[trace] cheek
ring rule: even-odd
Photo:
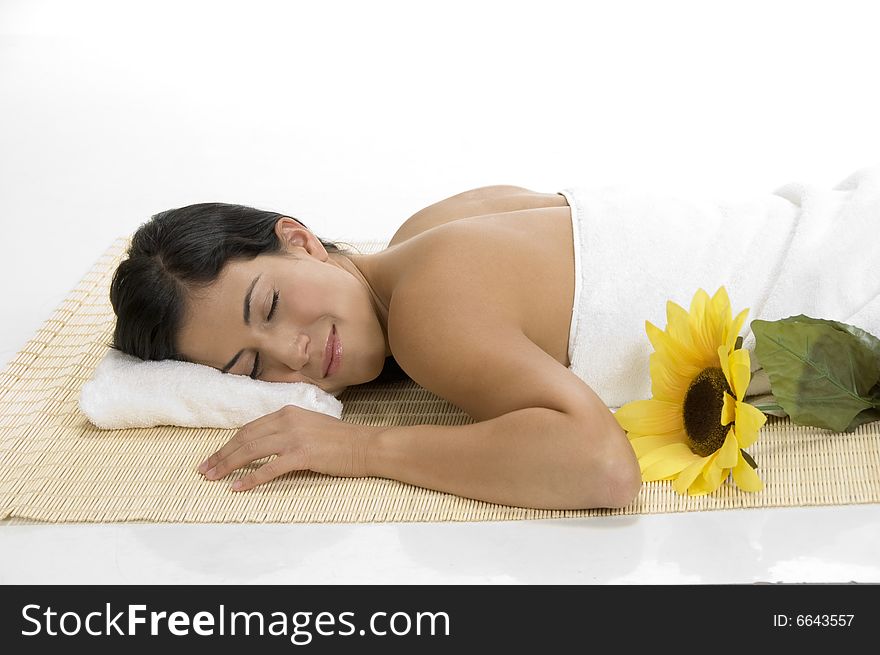
[[[324,287],[318,284],[310,284],[301,283],[289,285],[282,289],[279,302],[284,307],[290,319],[296,322],[312,322],[327,312],[333,295]]]
[[[317,321],[324,316],[337,317],[358,323],[367,320],[372,313],[368,296],[365,300],[363,289],[357,281],[349,278],[346,274],[312,278],[307,283],[304,279],[300,284],[292,284],[286,291],[287,298],[292,298],[292,316],[305,321]]]
[[[320,298],[316,300],[326,313],[337,314],[362,320],[362,317],[352,315],[363,302],[362,298],[363,294],[362,289],[355,280],[344,278],[335,280],[335,284],[326,285]]]

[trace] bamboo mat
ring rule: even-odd
[[[880,503],[880,422],[869,423],[848,434],[792,425],[788,418],[770,417],[751,451],[766,489],[758,493],[741,492],[729,480],[713,495],[691,498],[676,495],[668,481],[646,483],[632,505],[619,509],[571,510],[540,510],[487,503],[380,478],[337,478],[307,471],[291,473],[247,492],[232,493],[224,481],[205,481],[197,472],[195,466],[232,436],[235,430],[168,427],[108,431],[96,429],[78,409],[79,391],[105,353],[112,334],[114,316],[107,296],[112,272],[123,256],[131,237],[119,237],[0,375],[0,519],[57,522],[340,522],[516,520],[765,507]],[[468,416],[449,403],[407,380],[354,386],[342,393],[343,420],[358,424],[405,425],[424,423],[455,425],[471,422]],[[363,254],[383,249],[386,242],[371,241],[350,243]]]

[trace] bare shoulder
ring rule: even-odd
[[[388,334],[391,348],[397,362],[415,382],[460,408],[477,421],[487,420],[519,409],[544,407],[578,416],[594,425],[607,422],[612,413],[587,384],[532,341],[522,328],[520,311],[503,290],[516,285],[499,285],[494,272],[479,264],[466,253],[458,259],[441,247],[434,249],[441,255],[430,260],[396,288],[389,309]]]
[[[510,185],[491,185],[468,190],[436,202],[418,211],[404,222],[391,239],[389,246],[396,245],[431,228],[464,218],[502,213],[518,210],[561,206],[567,203],[560,194],[538,192],[522,187]]]

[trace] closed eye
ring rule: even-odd
[[[270,310],[267,316],[267,322],[271,320],[277,308],[279,296],[279,292],[275,291],[273,294],[273,298]],[[258,371],[260,359],[259,353],[255,354],[254,366],[250,375],[251,379],[255,379],[259,376]]]
[[[275,313],[279,297],[279,292],[275,290],[273,297],[272,304],[266,320],[270,321],[274,314]]]

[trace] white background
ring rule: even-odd
[[[387,239],[409,215],[438,200],[476,186],[510,183],[549,193],[571,185],[620,183],[712,197],[766,193],[792,180],[833,185],[860,167],[880,163],[880,44],[873,1],[609,2],[564,1],[324,2],[129,2],[1,0],[0,5],[0,219],[2,223],[0,364],[10,361],[116,237],[129,234],[156,212],[205,200],[242,203],[299,217],[323,239]],[[272,526],[6,525],[0,541],[0,582],[258,581],[263,582],[657,582],[880,581],[878,505],[848,507],[747,510],[581,520],[469,524],[293,525]],[[222,556],[234,542],[247,542],[248,557]],[[204,548],[177,548],[182,539]]]

